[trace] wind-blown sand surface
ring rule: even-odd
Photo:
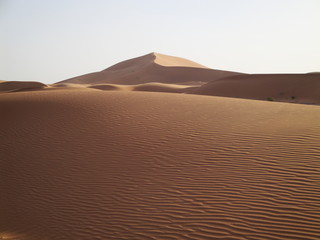
[[[194,95],[127,91],[101,91],[83,88],[68,90],[5,93],[0,95],[0,128],[1,132],[0,165],[0,239],[60,239],[211,239],[258,240],[319,239],[320,233],[320,177],[320,107],[314,106]]]

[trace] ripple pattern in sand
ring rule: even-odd
[[[124,92],[100,93],[84,92],[72,94],[61,91],[61,93],[35,93],[31,95],[17,93],[15,97],[0,97],[1,104],[10,107],[0,109],[7,116],[1,120],[1,155],[0,184],[1,190],[0,209],[3,214],[0,220],[0,233],[8,239],[183,239],[285,240],[290,239],[317,240],[320,235],[320,128],[319,123],[320,111],[317,107],[208,97]]]

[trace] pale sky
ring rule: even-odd
[[[120,61],[154,52],[186,58],[215,69],[252,73],[300,73],[320,71],[320,0],[0,0],[0,80],[17,81],[36,81],[51,83],[91,72],[102,70]]]

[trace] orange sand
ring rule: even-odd
[[[53,91],[16,92],[0,94],[1,133],[0,164],[0,239],[38,240],[51,239],[181,239],[285,240],[292,239],[317,240],[320,235],[319,183],[320,165],[320,107],[314,106],[194,95],[127,91],[103,91],[87,88],[57,88]]]

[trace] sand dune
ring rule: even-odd
[[[159,92],[179,93],[183,93],[199,87],[183,85],[172,84],[154,83],[144,83],[146,84],[129,85],[109,84],[97,84],[89,85],[86,87],[90,89],[107,90],[112,90],[131,91],[138,91]],[[79,84],[74,84],[77,85]]]
[[[128,84],[138,84],[154,82],[178,84],[201,84],[224,77],[241,74],[239,73],[210,69],[188,60],[156,53],[153,53],[143,56],[118,63],[100,72],[91,73],[62,81],[62,83],[98,84],[99,83]]]
[[[115,90],[122,91],[140,91],[159,92],[182,93],[184,93],[192,90],[198,88],[198,86],[194,86],[171,84],[155,83],[151,83],[132,85],[109,84],[74,84],[63,83],[59,84],[52,84],[51,86],[51,90],[55,89],[55,90],[63,88],[63,89],[68,90],[66,89],[72,90],[77,88],[83,89],[83,88],[100,90],[107,91]]]
[[[101,84],[97,85],[92,85],[87,88],[90,88],[102,90],[120,90],[120,88],[118,86],[110,84]]]
[[[251,74],[234,76],[210,82],[197,89],[191,91],[191,93],[208,95],[232,97],[251,99],[268,100],[275,101],[299,103],[316,104],[320,104],[320,96],[319,92],[320,86],[320,74],[314,73],[312,74]]]
[[[90,84],[80,84],[64,83],[57,83],[55,84],[51,84],[50,87],[55,88],[85,88],[91,86]]]
[[[92,89],[68,90],[53,91],[17,92],[0,94],[1,133],[0,164],[0,238],[25,240],[62,239],[174,239],[291,240],[295,239],[316,240],[320,235],[319,183],[320,165],[320,108],[315,106],[204,96],[126,91],[100,91]]]
[[[170,67],[185,67],[202,68],[207,68],[207,67],[189,60],[177,57],[165,55],[157,53],[153,53],[153,54],[155,57],[154,62],[158,64],[158,65]]]
[[[131,89],[134,91],[142,91],[157,92],[161,92],[180,93],[184,93],[192,90],[197,88],[199,87],[182,85],[172,84],[153,83],[145,83],[147,84],[133,85],[135,86]]]
[[[48,86],[44,84],[39,82],[35,82],[19,81],[0,81],[0,92],[8,92],[25,91],[41,89],[45,87],[47,87]]]
[[[164,55],[157,53],[151,53],[146,55],[121,62],[99,72],[91,73],[62,81],[55,85],[71,84],[70,86],[78,85],[101,90],[124,90],[161,92],[184,93],[230,97],[261,100],[310,104],[320,104],[320,96],[317,91],[320,87],[320,74],[316,72],[305,74],[244,74],[233,72],[210,69],[204,66],[186,59]],[[177,84],[187,85],[183,87],[177,87]]]

